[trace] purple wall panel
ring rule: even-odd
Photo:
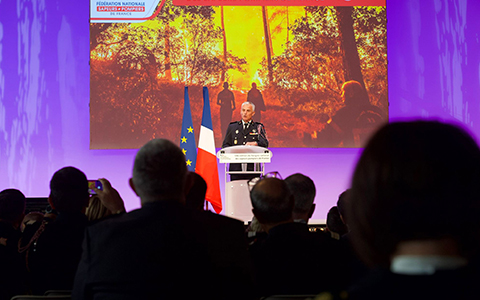
[[[89,150],[89,10],[88,1],[0,0],[0,190],[10,187],[20,188],[27,196],[47,196],[49,191],[48,184],[53,173],[63,166],[72,165],[81,169],[91,178],[106,177],[118,189],[126,201],[128,210],[139,207],[139,201],[127,185],[136,150]],[[480,4],[477,0],[443,0],[431,1],[409,0],[399,1],[387,1],[388,26],[390,118],[395,119],[422,117],[437,118],[461,122],[478,137],[480,136],[479,100],[480,88],[480,61],[479,26]],[[267,171],[278,171],[285,177],[298,171],[312,177],[317,187],[317,209],[313,219],[323,220],[329,208],[335,204],[338,194],[348,187],[354,164],[361,150],[357,149],[283,149],[273,149],[273,162],[267,166]],[[223,166],[219,166],[220,178],[224,179]]]
[[[478,16],[480,5],[478,1],[465,0],[411,1],[387,1],[388,28],[389,84],[390,119],[407,118],[417,116],[447,120],[464,123],[466,128],[473,132],[478,139],[480,132],[480,119],[478,115],[480,104],[478,96],[480,92],[479,74],[480,58],[480,42],[478,36],[480,29],[480,22]]]

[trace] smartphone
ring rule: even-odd
[[[93,189],[94,187],[98,189],[99,190],[103,190],[103,186],[101,182],[98,180],[88,180],[88,191],[90,195],[96,195],[96,193],[94,189]]]

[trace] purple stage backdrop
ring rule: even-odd
[[[89,150],[89,1],[0,0],[0,190],[11,187],[20,189],[28,196],[48,196],[49,180],[57,169],[69,165],[79,167],[91,179],[102,177],[108,178],[124,197],[128,210],[139,207],[139,200],[130,190],[127,184],[136,150]],[[390,120],[421,117],[435,118],[463,123],[476,137],[480,137],[480,44],[478,35],[480,31],[480,3],[476,0],[440,0],[432,1],[410,0],[387,0]],[[336,203],[338,194],[348,187],[354,165],[361,149],[297,149],[273,148],[273,162],[267,166],[267,171],[277,170],[285,177],[298,171],[313,178],[317,187],[315,220],[324,220],[328,209]],[[220,178],[224,178],[223,166],[219,166]]]

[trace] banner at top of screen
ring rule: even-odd
[[[159,5],[160,0],[129,0],[125,1],[117,0],[90,0],[90,23],[134,23],[143,22],[147,20],[152,19],[158,14],[162,7],[165,0]]]
[[[173,4],[179,6],[193,5],[194,6],[386,6],[386,0],[173,0]]]
[[[125,1],[117,0],[90,0],[90,23],[137,23],[146,21],[155,18],[163,7],[165,0],[148,0],[129,0]],[[204,6],[386,6],[386,0],[172,0],[174,5],[183,6],[187,5]]]

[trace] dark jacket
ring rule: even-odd
[[[145,204],[141,208],[115,218],[103,221],[89,227],[86,231],[83,256],[78,268],[73,293],[73,299],[191,299],[195,298],[222,299],[225,292],[231,293],[235,290],[238,299],[246,298],[248,286],[248,257],[243,234],[243,224],[235,220],[200,211],[188,210],[175,201],[161,201]]]

